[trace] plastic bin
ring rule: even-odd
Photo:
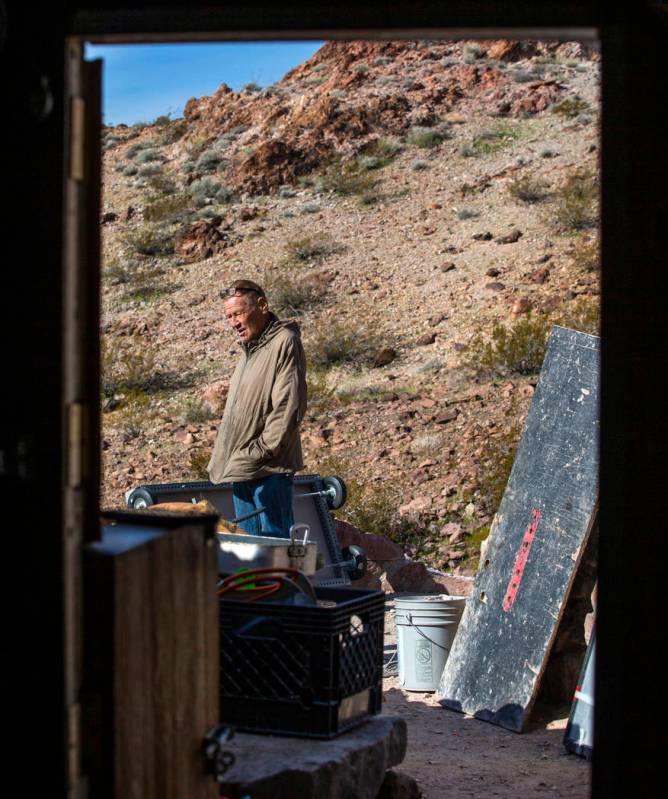
[[[220,598],[220,720],[244,731],[313,738],[331,738],[361,723],[381,710],[385,595],[380,591],[346,588],[315,588],[318,599],[337,603],[330,607],[303,607],[262,601],[250,602]]]

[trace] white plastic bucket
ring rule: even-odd
[[[406,690],[428,692],[437,690],[441,675],[451,648],[466,601],[466,597],[453,597],[446,595],[414,596],[395,598],[395,619],[397,634],[397,649],[400,686]]]

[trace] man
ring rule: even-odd
[[[232,481],[235,517],[241,517],[261,507],[266,508],[262,513],[239,523],[250,534],[288,537],[293,520],[293,473],[303,467],[299,427],[306,409],[305,357],[297,323],[281,321],[271,312],[263,289],[251,280],[238,280],[221,292],[226,319],[240,341],[243,352],[232,378],[222,421],[207,470],[212,482]]]

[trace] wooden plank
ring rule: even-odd
[[[102,799],[213,799],[219,794],[216,780],[206,773],[202,745],[205,734],[218,722],[218,603],[216,590],[217,562],[215,539],[215,517],[152,517],[147,514],[116,514],[118,525],[105,527],[102,541],[90,545],[86,554],[85,685],[83,704],[86,751],[85,766],[91,794]]]
[[[539,686],[578,565],[594,520],[598,486],[599,382],[599,338],[556,326],[550,337],[546,356],[507,487],[493,524],[486,550],[441,679],[438,693],[441,704],[519,732],[523,729]]]

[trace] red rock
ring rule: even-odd
[[[223,217],[217,216],[210,219],[204,219],[185,225],[178,230],[174,239],[174,253],[186,262],[191,262],[206,259],[226,249],[235,242],[230,235],[219,227]]]
[[[492,282],[485,285],[486,289],[494,291],[503,291],[506,287],[504,283],[498,282]]]
[[[475,240],[484,241],[488,241],[493,239],[493,235],[489,231],[475,234],[471,237]]]
[[[550,270],[545,267],[541,267],[533,272],[530,276],[530,280],[535,283],[540,284],[544,284],[550,276]]]
[[[523,297],[517,300],[512,307],[511,312],[511,317],[515,318],[520,315],[526,314],[530,312],[532,308],[531,304],[528,298]]]
[[[384,590],[388,591],[420,594],[439,593],[441,590],[423,564],[405,558],[405,560],[385,563],[385,573],[382,582]]]
[[[417,339],[416,343],[421,346],[431,345],[435,342],[436,338],[436,332],[428,332],[425,333]]]
[[[114,212],[105,212],[101,217],[101,224],[107,224],[116,221],[119,215]]]
[[[433,419],[436,424],[445,424],[456,419],[459,414],[459,410],[457,408],[453,408],[443,412],[439,414]]]
[[[229,380],[219,380],[208,385],[201,391],[200,396],[203,403],[208,407],[212,414],[217,415],[221,415],[223,410],[229,389]]]
[[[257,208],[251,207],[243,207],[239,212],[239,220],[243,222],[244,221],[249,221],[254,219],[258,216],[258,212]]]
[[[404,558],[403,550],[400,546],[384,536],[362,532],[354,526],[342,520],[335,519],[335,528],[338,541],[342,548],[353,544],[362,547],[370,560],[377,562]]]
[[[455,543],[461,540],[464,536],[464,532],[462,526],[455,522],[450,522],[440,529],[441,535],[448,538],[449,543]]]
[[[496,277],[500,275],[500,270],[493,267],[490,268],[485,271],[486,276],[492,277]]]
[[[513,229],[509,234],[498,239],[497,240],[497,244],[503,244],[514,243],[518,241],[519,239],[523,235],[521,231],[517,229]]]
[[[374,366],[379,367],[387,365],[397,358],[397,351],[390,347],[384,347],[375,354],[373,361]]]
[[[416,497],[408,503],[399,507],[399,515],[405,516],[421,512],[430,509],[432,502],[431,498],[427,497]]]

